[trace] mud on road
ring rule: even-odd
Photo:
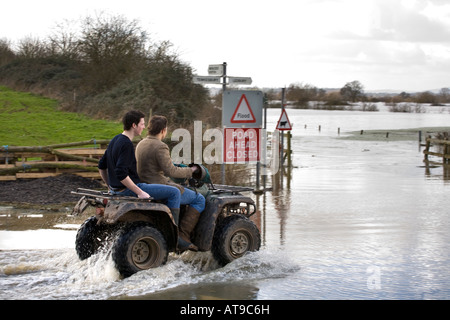
[[[16,206],[31,205],[54,205],[72,203],[78,201],[80,196],[71,194],[71,191],[76,191],[77,188],[100,189],[104,188],[100,181],[69,174],[63,174],[57,176],[30,180],[26,179],[13,181],[0,181],[0,204],[7,204]]]

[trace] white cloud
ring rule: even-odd
[[[370,36],[375,39],[396,41],[419,42],[450,42],[450,26],[448,23],[435,18],[435,16],[430,14],[432,9],[426,10],[432,5],[421,2],[421,10],[416,9],[420,6],[407,7],[401,4],[405,2],[387,1],[380,1],[376,7],[375,17],[372,27]],[[450,8],[448,4],[445,8]]]
[[[182,59],[191,65],[200,74],[206,74],[208,65],[227,62],[229,75],[252,77],[255,85],[280,87],[295,82],[304,82],[320,87],[341,87],[348,81],[359,80],[369,89],[425,90],[429,88],[450,86],[450,81],[445,76],[450,60],[450,2],[446,0],[313,0],[229,0],[225,2],[213,0],[129,1],[108,0],[80,0],[76,2],[49,0],[24,0],[3,4],[6,14],[0,21],[1,35],[13,40],[30,34],[45,37],[56,23],[68,19],[79,19],[103,10],[113,14],[122,14],[129,19],[137,19],[154,40],[170,40]]]

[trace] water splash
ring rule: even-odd
[[[249,253],[243,257],[234,261],[223,267],[219,266],[212,256],[210,252],[199,253],[187,252],[180,256],[172,256],[166,265],[155,269],[151,269],[137,273],[131,277],[122,281],[122,289],[116,297],[136,297],[162,293],[166,290],[180,288],[187,288],[201,284],[203,286],[214,284],[240,284],[244,281],[249,281],[256,282],[259,280],[265,280],[269,278],[277,278],[284,277],[301,269],[298,263],[291,260],[286,253],[281,250],[266,250],[264,249],[258,252],[253,252]]]
[[[147,295],[156,295],[166,292],[170,289],[185,288],[200,285],[239,283],[243,281],[256,281],[271,278],[283,277],[300,268],[296,262],[291,261],[286,253],[281,250],[273,250],[263,249],[258,252],[252,252],[230,263],[224,267],[220,267],[209,252],[186,252],[181,255],[170,254],[167,263],[160,267],[139,272],[127,278],[122,279],[112,260],[110,249],[106,249],[81,262],[73,249],[60,250],[0,251],[0,286],[4,289],[0,293],[0,299],[117,299],[145,297]]]

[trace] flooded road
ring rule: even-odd
[[[273,186],[274,191],[253,196],[261,212],[258,221],[262,237],[262,249],[220,268],[208,253],[186,253],[180,256],[170,255],[168,263],[162,267],[141,272],[121,281],[107,250],[80,262],[73,248],[76,230],[83,220],[69,216],[69,211],[55,213],[23,212],[7,207],[0,207],[0,299],[298,299],[450,299],[450,217],[450,179],[442,166],[425,167],[414,129],[413,138],[399,139],[391,132],[388,139],[365,139],[359,136],[348,140],[350,132],[364,130],[387,130],[450,126],[450,113],[434,109],[430,112],[401,114],[384,111],[379,112],[288,110],[288,115],[293,126],[293,168],[275,176],[268,177],[267,186]],[[268,109],[268,129],[274,128],[281,110]]]

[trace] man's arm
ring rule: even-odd
[[[105,150],[105,151],[98,163],[98,169],[101,177],[103,181],[104,181],[108,188],[109,190],[109,183],[107,169],[107,150]]]
[[[126,177],[126,178],[120,181],[123,185],[133,192],[139,197],[137,198],[149,198],[150,196],[150,195],[141,189],[133,182],[129,176]]]
[[[192,177],[192,173],[194,172],[195,168],[194,169],[187,167],[178,167],[174,165],[170,156],[169,147],[165,144],[161,144],[155,152],[156,152],[156,157],[160,168],[164,173],[167,177],[178,178],[188,178]]]
[[[102,179],[108,187],[109,189],[109,184],[107,170],[103,169],[99,169],[99,172]]]

